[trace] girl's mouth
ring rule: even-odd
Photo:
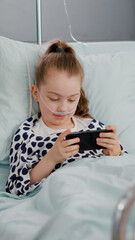
[[[55,115],[56,117],[60,119],[64,119],[66,115]]]

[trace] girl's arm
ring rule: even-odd
[[[64,140],[66,136],[70,133],[70,130],[67,130],[60,134],[60,135],[56,141],[53,146],[49,151],[30,172],[30,185],[31,185],[36,182],[39,182],[44,178],[48,177],[54,168],[57,163],[61,163],[67,158],[71,156],[76,154],[79,150],[79,145],[74,143],[77,143],[81,140],[78,138],[76,138],[68,140]],[[73,145],[74,144],[76,145]]]
[[[31,185],[36,182],[40,182],[43,178],[47,178],[50,174],[55,166],[55,164],[52,160],[52,159],[49,158],[49,151],[39,162],[30,172],[30,185]]]

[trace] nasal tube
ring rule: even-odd
[[[40,94],[38,87],[37,89],[38,93],[40,97],[40,98],[44,104],[50,111],[56,115],[63,115],[70,114],[71,113],[75,111],[73,110],[75,110],[78,103],[75,105],[75,106],[71,111],[67,112],[56,112],[51,109],[43,99],[41,95]]]

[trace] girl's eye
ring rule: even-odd
[[[58,101],[59,99],[50,98],[51,101]]]
[[[75,99],[70,99],[67,101],[71,102],[75,102],[77,100]]]

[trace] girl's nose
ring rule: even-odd
[[[63,112],[67,110],[67,104],[68,106],[67,101],[61,101],[58,107],[58,111],[59,111]]]

